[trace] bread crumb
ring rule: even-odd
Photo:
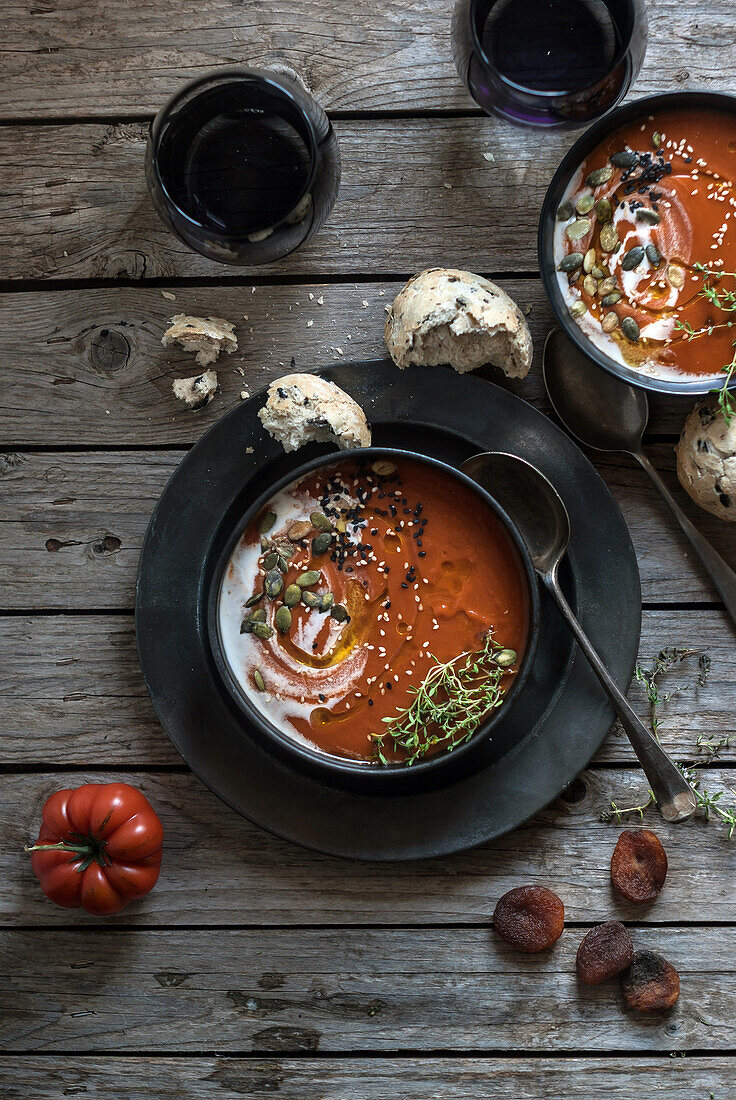
[[[484,159],[488,162],[495,163],[495,157],[493,153],[489,152],[482,153]]]
[[[308,296],[310,301],[313,300],[314,300],[314,294],[311,292],[309,292]]]
[[[162,297],[168,300],[172,301],[176,301],[176,296],[172,292],[166,291],[162,291]]]
[[[452,190],[452,185],[448,182],[443,182],[443,187],[448,190]]]
[[[247,454],[253,454],[255,449],[251,446],[247,446],[249,447],[246,447],[245,452]]]
[[[192,409],[198,409],[209,403],[214,397],[218,385],[217,372],[209,370],[198,376],[175,379],[172,384],[172,388],[176,397]]]
[[[362,304],[363,308],[368,308],[369,304],[368,300],[364,299],[363,301],[362,299]]]
[[[243,400],[248,399],[250,396],[249,392],[243,389],[240,393],[240,399]]]
[[[324,296],[320,296],[317,300],[317,304],[319,305],[323,305],[324,303]]]
[[[206,367],[217,360],[223,347],[229,355],[237,350],[238,342],[234,332],[234,325],[222,318],[214,317],[201,318],[184,314],[177,314],[171,318],[170,326],[162,336],[161,343],[166,347],[176,343],[184,350],[196,353],[196,361],[200,367]]]
[[[307,323],[307,327],[312,327],[314,322],[312,321],[314,320],[308,320]]]

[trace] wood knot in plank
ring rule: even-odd
[[[123,369],[129,362],[131,355],[131,346],[126,336],[116,329],[102,328],[93,335],[89,347],[90,364],[97,372],[106,373]]]
[[[107,534],[98,542],[92,545],[92,549],[95,554],[102,555],[116,552],[121,548],[122,540],[116,536]]]

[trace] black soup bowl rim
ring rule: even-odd
[[[603,369],[630,384],[649,391],[686,395],[698,395],[711,392],[717,384],[718,376],[714,375],[691,381],[650,376],[618,363],[595,345],[570,315],[557,283],[554,249],[556,214],[569,180],[590,152],[612,133],[627,123],[656,112],[676,108],[709,108],[736,116],[736,94],[703,90],[684,90],[656,94],[629,102],[611,111],[586,130],[571,147],[559,165],[548,187],[541,211],[538,234],[538,258],[542,282],[558,322],[565,333],[581,352]],[[736,386],[736,378],[731,385]]]
[[[406,449],[383,447],[370,447],[334,452],[320,456],[298,466],[269,486],[247,509],[230,533],[211,573],[206,607],[207,629],[210,647],[218,673],[236,707],[279,753],[304,770],[318,774],[327,781],[346,782],[350,786],[374,785],[378,788],[390,785],[392,780],[402,787],[420,785],[463,757],[486,738],[493,728],[505,715],[523,688],[533,664],[539,634],[540,604],[537,580],[528,550],[519,532],[507,514],[489,492],[462,472],[442,460]],[[386,457],[397,462],[414,461],[431,466],[472,489],[500,520],[516,549],[525,575],[529,603],[526,647],[514,679],[504,696],[502,705],[495,709],[471,739],[449,752],[441,752],[426,761],[408,766],[399,764],[382,767],[326,754],[303,745],[280,730],[248,698],[231,669],[221,642],[219,626],[219,602],[227,566],[241,536],[267,504],[281,491],[315,470],[356,460],[375,460]]]
[[[310,162],[309,171],[302,190],[292,209],[296,208],[313,186],[317,169],[319,143],[313,122],[309,114],[299,102],[291,86],[294,80],[286,73],[242,65],[238,67],[211,70],[181,86],[160,108],[149,127],[149,141],[151,145],[151,162],[157,183],[166,199],[182,218],[193,227],[206,233],[212,237],[236,241],[248,241],[248,233],[224,233],[204,226],[202,222],[191,216],[172,196],[160,172],[157,151],[160,129],[166,117],[179,100],[188,95],[195,95],[209,83],[216,82],[257,80],[269,86],[282,97],[287,100],[304,121],[308,138]],[[288,215],[263,228],[275,230],[288,223]]]

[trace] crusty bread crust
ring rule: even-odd
[[[290,453],[309,442],[333,442],[343,450],[371,446],[371,432],[363,410],[352,398],[335,384],[318,376],[304,373],[287,375],[270,384],[265,404],[258,414],[265,429]]]
[[[736,522],[736,418],[727,423],[718,406],[717,399],[709,398],[697,405],[688,417],[676,448],[678,478],[682,486],[698,506],[726,521]]]
[[[489,363],[499,367],[510,377],[524,377],[530,369],[533,349],[530,332],[519,307],[502,289],[491,282],[470,272],[458,269],[431,268],[421,272],[408,281],[393,303],[385,327],[386,344],[393,360],[401,369],[413,364],[435,365],[446,364],[463,373]]]
[[[175,396],[190,408],[195,409],[202,407],[207,404],[214,398],[219,383],[216,371],[206,370],[202,374],[186,378],[175,379],[171,385]]]

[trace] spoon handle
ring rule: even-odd
[[[736,574],[717,552],[703,535],[692,524],[644,452],[637,452],[634,456],[653,482],[701,561],[721,596],[732,621],[736,624]]]
[[[540,578],[549,592],[606,692],[631,743],[648,780],[664,819],[670,822],[686,821],[694,813],[697,804],[694,793],[681,772],[666,753],[658,741],[639,719],[614,681],[582,628],[562,592],[555,572],[548,574],[540,574]]]

